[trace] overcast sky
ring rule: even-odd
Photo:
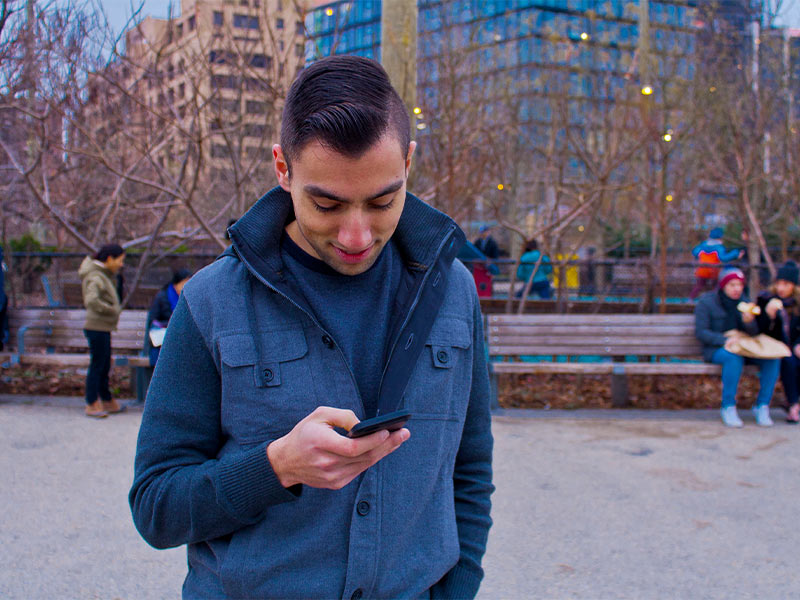
[[[122,30],[133,11],[132,5],[139,6],[141,0],[98,0],[103,6],[115,30]],[[800,0],[783,0],[783,5],[787,7],[782,20],[784,24],[794,27],[800,28]],[[170,4],[169,0],[145,0],[142,16],[149,15],[163,18],[167,17]],[[179,11],[180,1],[174,0],[173,5],[174,15]]]

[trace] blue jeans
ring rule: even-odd
[[[529,291],[529,297],[531,297],[535,294],[538,294],[540,298],[546,300],[552,298],[552,289],[548,280],[544,280],[532,282],[531,288]],[[521,298],[524,288],[518,291],[514,297]]]
[[[756,405],[769,405],[780,370],[780,359],[763,359],[745,358],[729,352],[722,347],[715,351],[711,361],[722,366],[722,408],[736,405],[736,393],[741,375],[745,364],[756,364],[759,368],[759,375],[760,385]]]

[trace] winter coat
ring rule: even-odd
[[[102,263],[87,256],[80,265],[78,273],[81,279],[83,302],[87,311],[84,328],[88,330],[111,332],[116,329],[121,310],[119,297],[117,292],[116,279],[113,273],[105,267]]]
[[[403,374],[405,387],[399,407],[411,410],[411,440],[339,490],[280,486],[265,449],[320,405],[351,410],[362,420],[365,408],[344,355],[284,274],[279,242],[293,206],[289,194],[277,187],[260,200],[230,230],[233,247],[186,283],[171,319],[149,389],[140,430],[130,501],[136,527],[148,542],[159,548],[188,544],[189,573],[183,587],[184,597],[283,598],[428,597],[467,598],[476,595],[482,575],[481,562],[490,525],[491,463],[492,444],[488,378],[480,309],[473,278],[455,256],[464,239],[453,221],[409,194],[393,239],[406,263],[391,324],[393,335],[382,382],[399,384],[392,374]],[[428,310],[427,292],[444,295],[440,309]],[[419,322],[431,323],[431,331],[422,338]],[[421,351],[415,357],[406,350],[415,347]]]

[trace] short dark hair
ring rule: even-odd
[[[303,69],[290,87],[283,112],[280,140],[285,160],[290,169],[292,158],[297,156],[309,142],[316,141],[336,152],[356,159],[380,140],[390,127],[394,129],[405,155],[411,140],[409,115],[404,103],[392,85],[386,72],[378,62],[363,57],[344,55],[324,58]]]
[[[187,279],[191,278],[192,272],[188,269],[184,268],[180,268],[173,272],[170,284],[174,285],[179,283]]]
[[[94,258],[101,262],[105,262],[108,257],[116,258],[125,253],[124,249],[120,245],[116,244],[107,244],[102,246],[99,251],[95,254]]]
[[[525,247],[525,251],[528,252],[538,250],[538,244],[536,240],[535,239],[531,239],[526,243]]]

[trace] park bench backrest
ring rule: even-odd
[[[17,333],[20,328],[26,326],[30,327],[25,334],[25,352],[37,351],[44,347],[49,347],[88,350],[88,344],[83,332],[86,311],[84,309],[33,308],[29,309],[13,309],[9,311],[9,341],[12,347],[17,348]],[[147,311],[139,310],[123,310],[119,320],[118,329],[112,333],[112,348],[116,350],[137,351],[143,349]]]
[[[519,315],[496,314],[487,316],[487,336],[490,356],[614,356],[639,355],[681,357],[700,357],[703,348],[694,335],[694,316],[689,314],[603,315]]]

